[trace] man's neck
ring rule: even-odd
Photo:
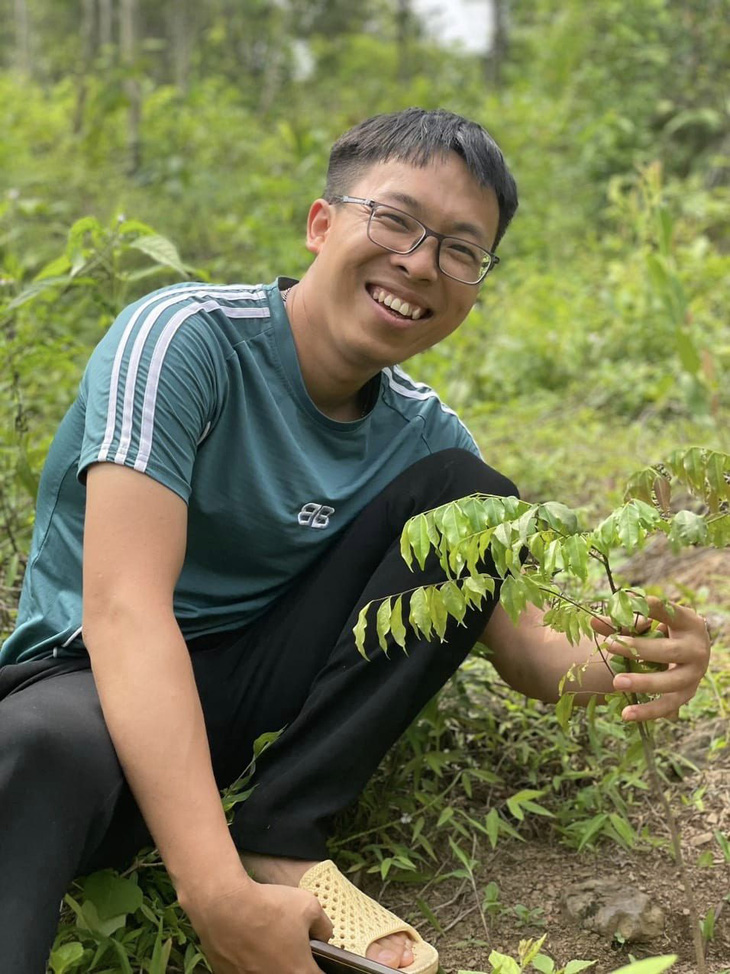
[[[322,341],[321,333],[315,328],[309,314],[305,285],[303,281],[286,290],[283,297],[293,336],[303,380],[310,397],[319,410],[331,419],[343,422],[356,421],[365,415],[369,406],[368,384],[374,375],[354,370],[341,360],[329,343]]]

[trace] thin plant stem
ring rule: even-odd
[[[698,911],[690,877],[687,871],[682,851],[680,832],[670,804],[664,792],[656,763],[652,738],[649,729],[643,724],[639,722],[638,727],[650,780],[655,796],[661,807],[670,833],[674,858],[684,890],[687,905],[690,912],[690,922],[697,969],[697,974],[707,974],[703,941]]]

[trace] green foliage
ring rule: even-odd
[[[593,967],[596,961],[572,960],[563,967],[558,967],[553,959],[541,951],[546,936],[536,941],[528,940],[520,941],[517,959],[493,949],[488,958],[490,966],[489,971],[469,971],[461,970],[457,974],[521,974],[525,971],[536,971],[542,974],[578,974]],[[673,966],[677,959],[675,955],[651,958],[634,962],[613,972],[613,974],[660,974]]]
[[[631,478],[626,492],[629,499],[591,530],[580,529],[579,514],[558,501],[531,504],[518,498],[476,494],[413,517],[403,529],[400,548],[407,565],[423,567],[431,550],[437,555],[448,581],[436,585],[417,588],[410,593],[409,625],[419,635],[444,637],[449,617],[461,624],[468,605],[480,606],[487,594],[493,594],[496,580],[500,581],[499,601],[514,623],[528,604],[547,609],[545,623],[564,633],[573,644],[594,634],[589,620],[602,612],[617,630],[632,630],[637,616],[649,616],[649,607],[642,590],[615,588],[609,560],[617,551],[633,555],[653,535],[666,534],[675,552],[692,545],[724,546],[730,542],[730,455],[693,447],[676,451],[662,464],[639,471]],[[401,596],[380,601],[377,610],[377,636],[383,649],[395,618],[399,646],[404,644]],[[707,505],[707,515],[684,509],[670,514],[671,478]],[[603,567],[611,592],[608,596],[589,589],[589,558]],[[364,655],[369,613],[373,602],[362,608],[355,631],[356,646]],[[497,576],[485,571],[488,554]],[[563,723],[566,713],[567,703],[560,712]]]

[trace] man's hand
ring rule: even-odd
[[[216,974],[322,974],[313,959],[309,943],[311,937],[327,942],[332,934],[332,925],[314,895],[308,891],[284,886],[264,885],[246,881],[239,886],[206,902],[184,905],[199,936],[206,957]]]
[[[672,603],[667,607],[659,598],[649,597],[650,618],[658,621],[665,638],[650,638],[617,634],[615,628],[606,620],[592,620],[593,629],[602,636],[616,636],[603,644],[602,648],[609,653],[632,659],[667,664],[667,669],[658,672],[617,674],[613,680],[613,688],[618,691],[656,695],[656,699],[647,703],[628,706],[621,712],[625,721],[643,721],[660,717],[676,717],[681,706],[693,697],[708,667],[710,656],[710,639],[704,619],[689,608]],[[639,619],[635,629],[649,629],[649,619]]]

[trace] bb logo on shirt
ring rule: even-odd
[[[335,513],[335,508],[311,502],[304,505],[298,515],[298,523],[304,526],[308,526],[315,529],[325,529],[329,524],[330,516]]]

